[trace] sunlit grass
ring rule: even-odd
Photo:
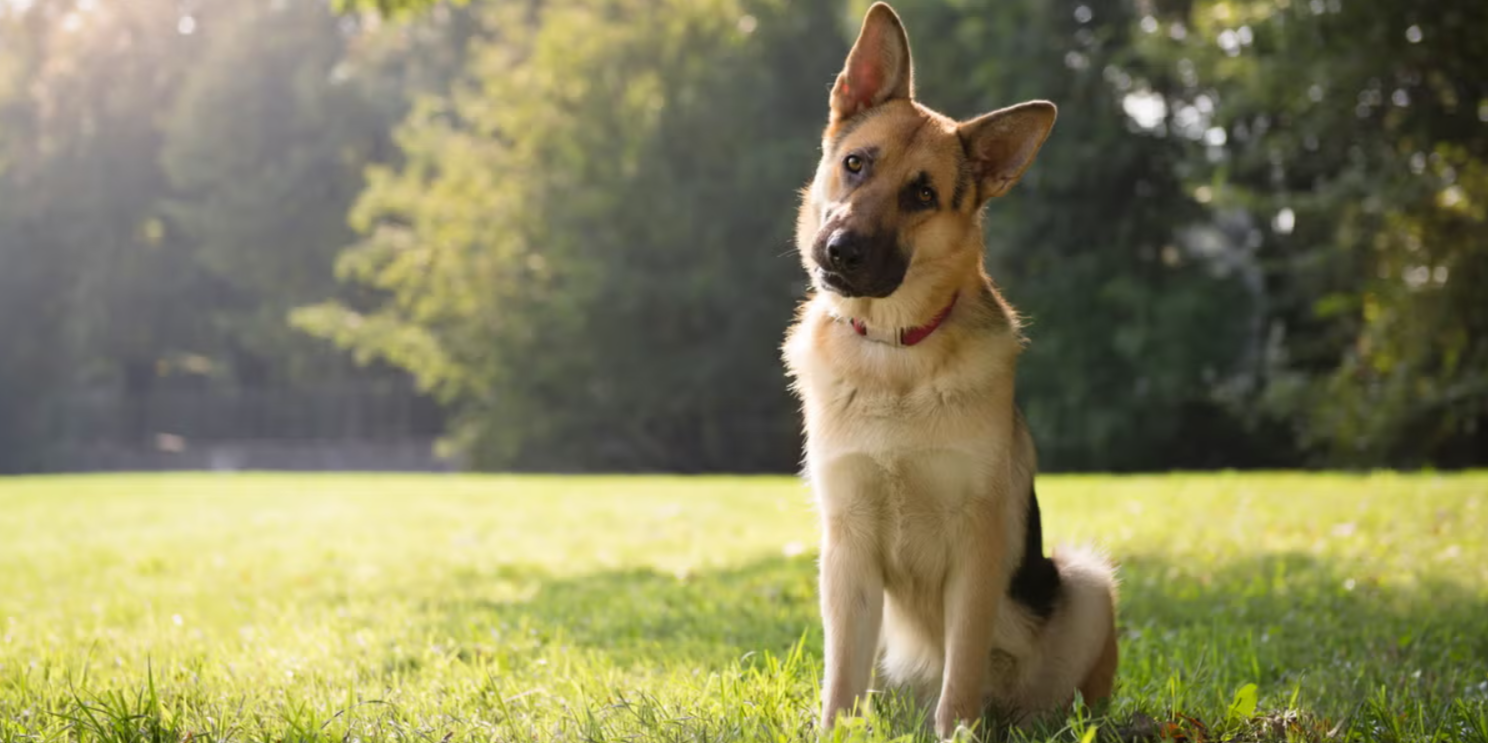
[[[803,486],[785,478],[569,478],[308,476],[123,476],[0,480],[0,740],[261,741],[482,740],[798,740],[811,738],[821,643],[814,587],[814,522]],[[1046,477],[1039,488],[1050,540],[1095,540],[1124,562],[1121,684],[1111,707],[1038,732],[1070,741],[1097,725],[1100,738],[1158,732],[1296,739],[1488,740],[1488,475]],[[911,711],[887,701],[872,720],[841,735],[870,741],[926,733]],[[1250,708],[1235,692],[1253,682],[1259,707]]]

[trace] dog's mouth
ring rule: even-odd
[[[817,283],[825,290],[848,298],[885,298],[894,293],[902,282],[903,276],[899,276],[893,280],[884,280],[859,283],[844,274],[821,267],[817,267],[816,272]]]
[[[844,275],[821,268],[816,271],[818,280],[822,287],[827,290],[845,296],[857,296],[851,283]]]

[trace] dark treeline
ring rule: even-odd
[[[805,283],[791,244],[796,192],[814,168],[827,91],[867,3],[770,0],[479,0],[462,6],[381,0],[332,6],[312,0],[0,0],[0,472],[44,468],[79,395],[145,401],[183,392],[305,395],[342,386],[415,387],[442,407],[445,438],[478,469],[788,471],[797,464],[798,424],[777,349]],[[1055,133],[1021,186],[988,211],[989,268],[1031,326],[1018,391],[1049,470],[1128,470],[1230,466],[1464,466],[1488,461],[1488,301],[1473,298],[1488,276],[1488,4],[1475,0],[1414,4],[1388,0],[999,0],[995,2],[900,0],[917,56],[918,94],[933,106],[962,117],[1034,97],[1061,106]],[[175,434],[142,424],[118,428],[124,438]]]

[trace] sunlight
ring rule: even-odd
[[[1168,112],[1166,103],[1162,96],[1149,90],[1142,90],[1125,95],[1122,99],[1122,106],[1124,111],[1130,119],[1143,129],[1153,129],[1162,123]]]
[[[81,26],[83,16],[96,12],[101,6],[100,0],[78,0],[73,7],[64,14],[63,27],[71,32]],[[36,6],[35,0],[0,0],[0,16],[9,14],[23,15]]]
[[[35,0],[0,0],[0,13],[9,12],[14,12],[18,14],[23,14],[30,10],[35,4]],[[74,13],[87,13],[96,10],[99,6],[99,0],[79,0],[73,10]]]

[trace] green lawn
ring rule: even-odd
[[[786,478],[582,478],[190,475],[0,479],[0,740],[466,741],[810,740],[821,651],[814,585],[814,519],[805,487]],[[1113,705],[1038,734],[1077,741],[1096,723],[1102,740],[1157,732],[1199,739],[1488,740],[1488,474],[1428,475],[1045,477],[1039,486],[1048,540],[1096,540],[1123,562],[1121,679]],[[871,722],[840,734],[866,741],[926,735],[899,705],[884,699]],[[1260,706],[1252,714],[1240,693],[1253,682]]]

